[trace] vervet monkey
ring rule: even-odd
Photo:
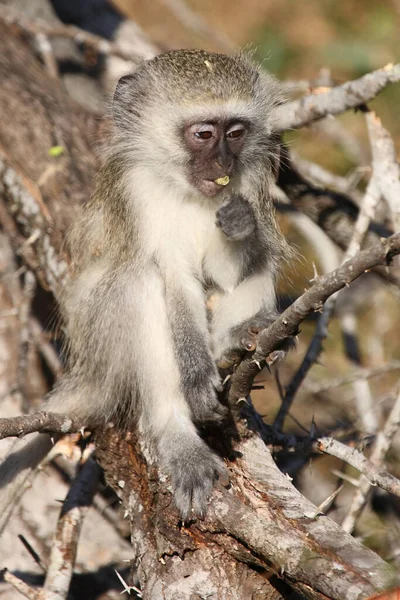
[[[146,441],[157,451],[162,468],[170,475],[175,501],[183,518],[204,515],[215,477],[225,469],[222,461],[199,436],[198,425],[223,420],[226,409],[216,397],[221,383],[216,364],[227,365],[235,354],[254,349],[258,332],[276,319],[276,274],[288,248],[277,227],[270,193],[278,149],[270,117],[271,109],[282,101],[279,84],[242,54],[233,57],[196,50],[178,50],[165,53],[143,64],[134,74],[122,78],[116,88],[113,105],[113,131],[94,194],[71,233],[72,271],[61,302],[69,344],[69,372],[49,397],[46,409],[71,414],[91,428],[112,420],[125,426],[135,420]],[[9,480],[17,472],[25,473],[49,451],[49,437],[40,435],[16,456],[8,458]]]

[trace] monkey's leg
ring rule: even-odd
[[[140,362],[136,367],[140,380],[140,396],[143,398],[139,425],[143,433],[155,441],[159,454],[160,462],[171,479],[176,504],[184,519],[188,519],[192,511],[201,518],[205,513],[208,497],[211,493],[214,480],[218,474],[224,470],[223,463],[199,436],[191,417],[191,411],[185,396],[185,387],[182,383],[181,370],[185,363],[179,356],[181,352],[193,351],[193,349],[179,346],[175,348],[175,341],[179,337],[179,343],[193,344],[196,340],[186,332],[184,319],[188,316],[180,304],[178,312],[171,320],[166,301],[164,284],[157,272],[153,271],[140,286],[140,299],[136,298],[138,317],[136,333],[138,337],[142,351],[138,358]],[[182,331],[174,335],[172,330],[178,319],[179,314],[183,322]]]

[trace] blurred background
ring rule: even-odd
[[[0,4],[14,7],[32,19],[40,18],[55,24],[57,18],[122,44],[135,52],[140,38],[140,54],[150,56],[154,51],[185,47],[201,47],[212,51],[231,52],[238,48],[248,48],[264,67],[285,83],[288,97],[297,97],[315,88],[336,85],[399,60],[400,34],[400,0],[347,0],[343,3],[332,0],[118,0],[0,0]],[[368,445],[387,415],[397,391],[400,355],[399,293],[373,276],[365,277],[341,295],[317,364],[313,366],[296,397],[285,426],[286,430],[305,436],[310,430],[328,433],[359,446]],[[371,157],[364,115],[360,112],[349,112],[336,118],[327,118],[309,127],[286,134],[285,140],[314,183],[344,192],[357,204],[361,199],[371,173]],[[118,60],[91,55],[71,41],[52,38],[52,44],[66,88],[74,99],[99,116],[103,114],[117,77],[130,66],[117,64]],[[280,283],[282,307],[286,306],[309,286],[316,268],[319,274],[336,267],[342,255],[323,233],[279,211],[280,226],[297,251],[297,259],[286,267]],[[307,458],[277,453],[277,458],[302,492],[318,505],[343,484],[327,513],[340,523],[347,512],[354,488],[347,480],[359,475],[340,461],[326,456]],[[385,558],[400,564],[400,506],[396,499],[376,490],[354,531]],[[278,383],[275,374],[261,373],[253,402],[267,422],[272,423],[280,404],[279,383],[283,388],[289,383],[301,362],[315,329],[315,318],[304,323],[297,348],[279,368]],[[370,104],[400,147],[400,85],[390,85]],[[398,435],[388,456],[389,469],[400,477],[400,439]],[[369,371],[380,369],[376,374],[344,384],[345,378],[361,367]],[[349,351],[349,337],[357,349]],[[38,386],[38,398],[46,392]],[[378,206],[378,215],[385,212],[383,206]]]

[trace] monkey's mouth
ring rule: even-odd
[[[215,196],[223,190],[227,183],[216,183],[216,180],[200,179],[196,184],[199,190],[205,195],[209,197]]]

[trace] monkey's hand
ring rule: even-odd
[[[256,219],[254,211],[249,202],[240,195],[234,195],[220,207],[216,214],[216,224],[230,241],[243,241],[254,233],[256,226]]]
[[[272,316],[265,317],[261,316],[255,318],[240,325],[231,330],[229,343],[230,347],[217,361],[217,367],[223,370],[228,369],[239,363],[244,356],[246,352],[254,352],[257,346],[258,338],[261,332],[268,327],[275,320]],[[293,338],[288,338],[281,342],[276,350],[267,357],[266,362],[269,367],[283,360],[288,352],[295,347],[295,342]]]

